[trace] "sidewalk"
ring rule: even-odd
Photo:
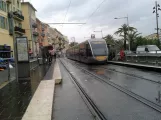
[[[22,120],[68,120],[78,120],[76,119],[83,120],[93,120],[93,117],[90,112],[80,95],[75,86],[70,79],[69,75],[68,74],[63,67],[59,62],[59,60],[57,60],[55,64],[51,66],[44,78],[40,83],[33,97],[28,106],[26,111],[23,116]],[[54,85],[56,84],[58,79],[62,79],[63,76],[63,82],[60,83],[62,84]],[[58,74],[61,72],[61,75]]]
[[[9,75],[8,70],[7,68],[6,70],[2,71],[0,71],[0,85],[4,83],[3,82],[9,81],[8,78],[8,73]],[[15,68],[11,68],[10,71],[10,81],[11,81],[15,79]]]
[[[9,83],[5,86],[1,88],[0,89],[0,120],[21,120],[21,119],[27,108],[29,103],[32,98],[33,94],[34,94],[36,89],[45,73],[46,73],[46,70],[48,70],[46,66],[39,66],[38,68],[31,72],[31,82],[20,84],[15,80]]]

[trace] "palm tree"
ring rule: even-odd
[[[117,35],[125,37],[124,38],[124,48],[126,51],[126,44],[128,32],[128,30],[131,31],[131,32],[136,30],[136,28],[128,26],[130,27],[128,28],[129,27],[125,24],[123,24],[120,29],[119,27],[118,30],[114,33]]]
[[[138,31],[133,31],[128,33],[130,34],[128,35],[130,43],[131,48],[133,48],[134,43],[136,40],[136,38],[142,33],[138,33]]]
[[[109,34],[104,37],[104,38],[106,42],[106,43],[111,45],[114,44],[114,39],[112,35]]]

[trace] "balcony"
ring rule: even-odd
[[[33,28],[37,28],[37,23],[33,23],[32,26]]]
[[[6,0],[7,3],[10,4],[12,3],[12,0]]]
[[[41,33],[41,36],[44,37],[45,37],[45,33]]]
[[[46,28],[42,27],[42,31],[46,30],[44,29]]]
[[[39,36],[39,33],[35,31],[33,32],[33,36]]]
[[[19,27],[15,26],[14,29],[15,33],[22,35],[25,34],[25,29],[23,29]]]
[[[24,19],[24,16],[19,12],[21,11],[17,11],[13,12],[13,17],[18,20],[21,21],[25,20]]]

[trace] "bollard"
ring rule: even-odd
[[[8,59],[7,62],[8,66],[7,64],[8,68],[7,66],[8,69],[8,81],[10,81],[10,63]]]

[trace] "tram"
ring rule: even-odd
[[[109,51],[105,40],[103,39],[99,39],[95,38],[93,39],[89,39],[84,42],[70,48],[66,51],[66,55],[68,59],[70,59],[74,60],[88,64],[106,63],[108,59],[108,57]]]

